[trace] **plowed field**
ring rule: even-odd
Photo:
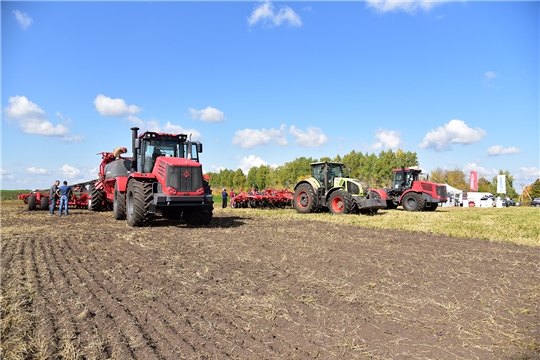
[[[2,283],[2,358],[101,359],[281,359],[346,358],[465,359],[539,358],[540,248],[401,231],[380,230],[310,221],[292,221],[252,215],[247,211],[215,209],[212,225],[192,228],[184,223],[158,219],[151,228],[129,228],[124,221],[115,221],[111,212],[96,213],[73,209],[68,217],[49,216],[46,211],[27,212],[22,205],[2,207],[1,279]]]

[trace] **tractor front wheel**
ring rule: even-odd
[[[117,220],[124,220],[126,217],[126,200],[125,193],[120,192],[118,189],[118,184],[119,183],[115,182],[114,195],[113,208],[114,218]]]
[[[126,195],[126,217],[128,225],[134,227],[138,227],[149,226],[153,220],[153,215],[150,211],[150,205],[153,196],[152,189],[152,182],[139,181],[133,179],[128,183]]]
[[[344,214],[348,214],[353,212],[355,204],[353,199],[351,195],[347,192],[343,190],[337,190],[331,194],[329,198],[329,209],[332,213],[337,215]]]
[[[424,207],[424,211],[435,211],[437,208],[438,207],[438,203],[432,202],[430,206],[426,206]]]
[[[402,205],[405,210],[413,212],[422,210],[424,207],[424,202],[425,204],[424,198],[420,194],[412,192],[408,193],[404,196],[402,201]]]
[[[297,211],[301,213],[309,213],[315,211],[315,194],[313,189],[311,185],[307,184],[301,184],[295,189],[294,200],[294,206]]]

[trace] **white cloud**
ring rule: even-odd
[[[300,16],[293,11],[290,7],[286,6],[281,6],[276,14],[275,9],[272,3],[267,1],[255,8],[252,13],[248,19],[248,24],[252,26],[260,22],[264,24],[268,24],[278,26],[286,22],[289,26],[301,27],[302,23]]]
[[[198,110],[191,108],[188,109],[191,114],[193,120],[199,120],[205,122],[222,122],[226,121],[226,119],[223,112],[215,108],[208,106],[206,109]]]
[[[494,156],[506,154],[516,154],[521,152],[521,150],[515,147],[504,148],[500,145],[495,145],[497,146],[493,146],[488,149],[488,155],[490,156]]]
[[[50,173],[50,172],[45,169],[41,168],[29,167],[31,168],[27,168],[27,172],[31,174],[38,175],[46,175]]]
[[[97,110],[101,115],[106,116],[110,116],[119,117],[127,115],[131,115],[139,113],[141,109],[133,104],[128,106],[124,100],[119,98],[113,99],[109,97],[99,94],[93,102]]]
[[[187,134],[189,139],[189,135],[191,134],[191,138],[193,141],[197,141],[201,140],[202,136],[201,136],[200,132],[194,129],[186,129],[181,126],[172,124],[169,120],[166,125],[164,127],[165,132],[167,132],[177,134]]]
[[[62,140],[66,142],[70,142],[75,143],[82,142],[85,140],[86,136],[84,135],[74,135],[76,136],[66,137],[62,138]]]
[[[5,180],[13,180],[15,179],[14,175],[9,172],[8,171],[4,169],[0,169],[0,179]]]
[[[59,169],[61,174],[65,177],[71,179],[75,178],[81,174],[81,171],[77,169],[66,164]]]
[[[519,193],[521,190],[521,184],[524,184],[526,186],[530,185],[540,178],[540,169],[536,167],[532,167],[528,168],[524,167],[520,167],[514,176],[514,184],[513,182],[514,188]]]
[[[236,145],[238,144],[245,148],[251,148],[255,146],[261,145],[265,145],[269,143],[273,140],[280,146],[285,146],[289,144],[284,134],[285,130],[285,125],[282,125],[279,130],[273,128],[268,130],[263,128],[262,130],[255,129],[251,129],[237,130],[233,139],[232,144]]]
[[[27,29],[33,23],[33,19],[26,13],[22,12],[18,10],[14,10],[13,13],[14,14],[16,19],[19,23],[20,25],[23,29]]]
[[[489,71],[487,71],[484,75],[487,80],[492,79],[497,77],[498,76],[495,72]]]
[[[402,11],[412,14],[416,13],[417,10],[421,10],[427,12],[429,11],[437,5],[439,5],[445,2],[444,0],[432,1],[434,0],[367,0],[366,4],[367,6],[375,9],[379,12],[383,13],[387,12]]]
[[[273,164],[273,165],[270,164],[265,161],[259,157],[258,157],[254,155],[250,155],[247,157],[243,157],[240,161],[238,168],[239,168],[247,175],[249,171],[252,167],[266,166],[268,165],[273,168],[276,168],[278,165]]]
[[[16,96],[8,98],[9,106],[4,107],[4,112],[7,119],[15,119],[22,128],[25,133],[36,134],[46,136],[62,136],[67,134],[70,132],[68,128],[63,125],[59,124],[55,126],[46,119],[46,113],[37,105],[29,100],[24,96]]]
[[[475,163],[465,163],[463,167],[463,173],[468,174],[472,171],[477,171],[478,173],[479,178],[484,178],[490,181],[497,175],[499,174],[499,170],[494,168],[490,169],[485,169],[487,168],[482,167]]]
[[[400,133],[396,131],[392,130],[388,130],[380,128],[376,133],[375,138],[379,140],[372,145],[372,149],[398,149],[402,143],[402,141],[400,138]]]
[[[139,118],[132,115],[129,115],[128,118],[128,120],[138,127],[142,128],[143,126],[144,128],[144,121]]]
[[[313,147],[320,146],[328,142],[328,138],[323,132],[320,128],[314,127],[308,127],[306,133],[292,125],[290,129],[291,134],[296,137],[295,144],[306,147]]]
[[[452,144],[471,144],[482,140],[486,135],[486,131],[480,128],[473,129],[467,126],[464,121],[453,119],[447,124],[429,132],[425,136],[422,143],[418,144],[420,148],[430,148],[438,151],[449,150]]]

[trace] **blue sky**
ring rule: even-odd
[[[302,156],[316,158],[347,154],[352,151],[374,153],[390,149],[416,152],[421,166],[427,173],[435,168],[473,170],[490,180],[502,169],[514,175],[516,191],[539,177],[539,2],[385,2],[320,2],[298,1],[266,2],[1,2],[2,29],[2,161],[0,165],[1,189],[46,189],[57,179],[73,183],[95,179],[101,158],[97,153],[125,145],[131,153],[130,127],[138,126],[143,130],[190,133],[204,144],[202,161],[204,172],[242,168],[246,174],[251,166],[278,166]]]

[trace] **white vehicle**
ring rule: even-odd
[[[463,202],[464,206],[475,207],[491,207],[495,206],[495,198],[493,194],[486,192],[463,192]]]

